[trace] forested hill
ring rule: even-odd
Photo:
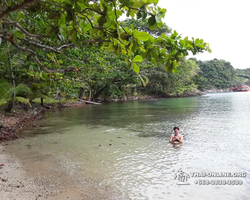
[[[250,85],[250,68],[248,69],[235,69],[231,64],[231,63],[224,60],[212,59],[214,60],[204,61],[199,61],[194,58],[189,59],[195,61],[198,66],[200,70],[196,73],[198,74],[194,77],[194,82],[197,86],[199,90],[206,90],[212,88],[210,87],[215,87],[219,89],[227,89],[231,87],[235,87],[245,85]]]
[[[241,83],[245,83],[246,85],[250,86],[250,68],[246,68],[248,69],[236,69],[236,74],[239,84]]]

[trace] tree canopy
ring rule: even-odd
[[[209,44],[200,39],[196,39],[182,38],[175,30],[171,35],[162,34],[158,38],[145,31],[138,31],[135,26],[123,27],[120,21],[121,16],[123,15],[145,21],[148,25],[150,30],[154,30],[163,25],[162,19],[167,11],[157,6],[158,0],[53,0],[6,0],[0,2],[0,45],[5,41],[9,42],[10,44],[30,57],[36,62],[36,69],[48,72],[53,72],[76,71],[75,67],[55,60],[56,55],[61,55],[66,59],[72,61],[77,59],[66,55],[65,50],[86,45],[96,45],[102,48],[106,51],[112,51],[118,54],[123,54],[127,56],[126,60],[128,64],[135,72],[139,73],[138,63],[145,59],[155,63],[162,63],[168,71],[175,72],[181,57],[188,55],[190,52],[194,54],[205,51],[210,51]],[[57,65],[50,65],[47,59],[57,63]]]

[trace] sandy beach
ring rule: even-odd
[[[29,182],[25,175],[26,175],[26,171],[15,158],[10,157],[5,151],[4,145],[3,147],[1,144],[0,149],[1,153],[0,154],[0,164],[2,165],[0,169],[0,195],[2,199],[14,199],[18,200],[33,199],[37,199],[36,195],[33,191],[33,185],[29,183]]]
[[[0,195],[1,199],[8,200],[44,200],[42,199],[53,200],[70,199],[74,200],[81,199],[81,194],[68,186],[68,184],[61,183],[58,178],[57,174],[47,174],[44,166],[39,168],[34,168],[34,166],[24,167],[18,159],[8,154],[5,149],[4,144],[0,146],[0,191]],[[45,173],[41,173],[42,170]],[[57,177],[57,180],[54,178]]]
[[[127,198],[123,198],[119,190],[108,186],[95,184],[89,184],[92,180],[86,177],[85,183],[79,183],[76,179],[66,172],[60,171],[57,166],[52,163],[37,159],[35,162],[28,162],[21,160],[12,153],[14,152],[8,152],[7,143],[0,144],[0,165],[0,198],[6,200],[61,200],[65,199],[74,200],[118,200],[129,199]]]
[[[35,122],[43,118],[43,110],[40,111],[32,110],[29,112],[22,112],[7,116],[0,114],[0,122],[2,122],[3,126],[0,130],[0,199],[7,200],[61,200],[65,199],[76,200],[119,199],[117,192],[113,188],[101,187],[94,185],[88,184],[89,179],[86,176],[86,182],[80,184],[69,174],[65,171],[59,170],[60,166],[52,162],[41,160],[35,157],[30,160],[28,159],[23,159],[16,155],[18,148],[12,151],[8,148],[15,140],[13,141],[12,135],[16,136],[17,133],[28,127],[34,127]],[[81,102],[74,102],[63,105],[63,107],[81,107],[86,105]],[[26,156],[29,157],[28,153]]]

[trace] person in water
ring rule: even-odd
[[[174,127],[173,131],[174,129],[174,134],[171,135],[170,138],[169,142],[173,144],[176,144],[183,143],[183,137],[180,133],[179,135],[179,128],[178,127]]]

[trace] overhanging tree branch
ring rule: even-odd
[[[64,48],[68,48],[74,46],[74,44],[73,43],[69,44],[65,44],[63,45],[58,48],[45,45],[39,43],[34,41],[31,41],[27,39],[20,39],[20,40],[25,42],[26,43],[30,45],[34,45],[41,48],[49,50],[62,55],[66,58],[71,61],[75,61],[81,63],[85,63],[85,62],[78,60],[69,58],[69,57],[61,52],[62,49]]]
[[[49,73],[56,73],[54,72],[62,73],[70,71],[79,71],[79,69],[76,70],[76,68],[72,66],[69,66],[65,69],[57,69],[51,70],[49,69],[44,65],[42,63],[39,59],[36,52],[30,49],[23,47],[20,46],[16,43],[12,41],[11,44],[17,48],[17,49],[27,52],[29,52],[31,56],[33,56],[38,65],[46,72]],[[5,39],[3,40],[9,41],[9,38],[7,37],[2,36],[4,35],[0,35],[0,38]]]
[[[37,0],[24,0],[21,4],[10,7],[1,13],[0,14],[0,20],[6,15],[7,15],[12,12],[14,12],[21,9],[25,8],[25,6],[32,3],[36,1]]]
[[[50,50],[51,51],[58,53],[60,53],[60,49],[59,51],[57,48],[41,44],[35,41],[34,41],[27,39],[18,39],[25,43],[29,45],[34,45],[41,48]]]
[[[109,40],[105,40],[98,39],[94,40],[82,40],[82,43],[98,43],[101,42],[99,43],[108,42],[112,42]]]
[[[2,24],[5,25],[13,25],[17,27],[23,32],[27,35],[31,37],[42,38],[49,38],[49,36],[46,36],[34,34],[30,33],[21,26],[18,22],[8,21],[2,21]]]
[[[70,44],[65,44],[61,46],[58,48],[57,48],[59,51],[65,48],[73,47],[75,45],[72,43]]]

